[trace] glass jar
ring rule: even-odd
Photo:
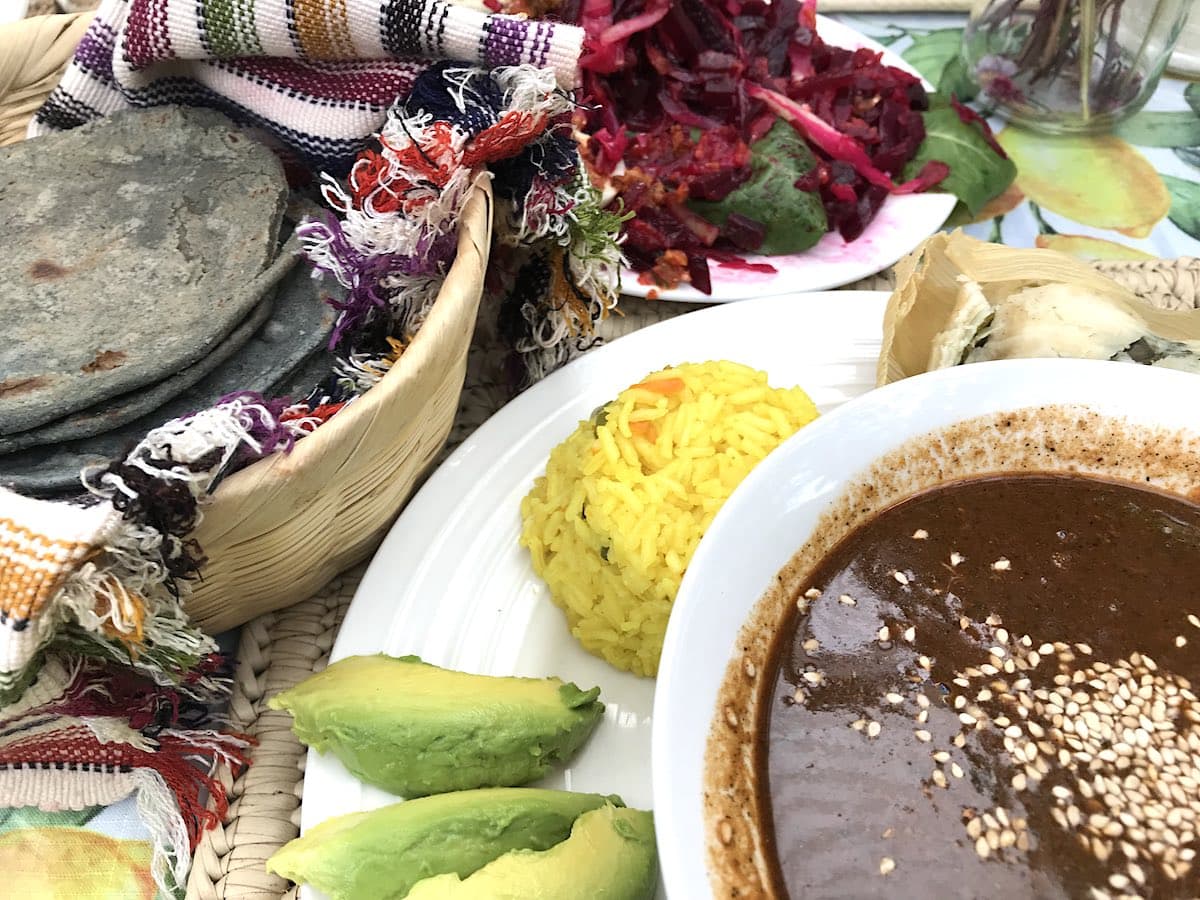
[[[967,70],[981,88],[981,97],[1014,122],[1053,133],[1083,133],[1105,131],[1141,108],[1152,94],[1195,0],[977,0],[964,33],[963,55]]]

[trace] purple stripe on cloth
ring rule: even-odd
[[[522,59],[522,47],[528,28],[527,23],[504,16],[493,16],[491,20],[484,52],[484,62],[488,67],[520,65]]]
[[[74,60],[83,69],[101,81],[111,84],[114,82],[112,63],[116,39],[115,32],[105,23],[96,20],[85,33],[76,49]]]
[[[262,58],[241,58],[227,62],[225,68],[255,82],[319,104],[323,101],[336,101],[354,105],[370,106],[385,109],[399,97],[408,95],[413,81],[429,64],[414,61],[342,62],[319,62]]]

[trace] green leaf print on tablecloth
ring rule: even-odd
[[[1200,184],[1164,174],[1162,178],[1169,192],[1171,199],[1169,218],[1177,227],[1194,238],[1200,240]]]
[[[1119,125],[1114,131],[1118,136],[1132,143],[1146,147],[1189,148],[1200,146],[1200,116],[1192,111],[1142,111]]]
[[[913,43],[900,55],[927,80],[934,85],[937,92],[948,96],[952,94],[961,100],[971,99],[977,92],[977,88],[969,77],[961,56],[963,28],[949,28],[925,32],[909,31]]]
[[[92,807],[78,811],[45,812],[35,807],[14,807],[12,808],[0,808],[0,834],[20,828],[59,827],[75,827],[84,825],[97,815],[102,807]]]

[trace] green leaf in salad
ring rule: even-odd
[[[1171,204],[1168,216],[1171,222],[1194,239],[1200,240],[1200,184],[1161,173],[1160,177],[1167,188],[1171,198]]]
[[[964,60],[960,56],[956,56],[948,62],[935,84],[938,93],[947,96],[953,95],[959,100],[964,102],[972,99],[977,95],[979,90],[978,86],[971,76]]]
[[[794,186],[797,179],[815,167],[816,160],[803,138],[787,122],[777,121],[769,132],[752,146],[751,177],[720,201],[688,201],[689,208],[717,226],[723,226],[729,215],[737,213],[765,225],[766,237],[758,252],[764,255],[783,255],[801,252],[815,245],[828,230],[827,218],[817,192],[799,190]]]
[[[931,108],[924,113],[926,135],[915,156],[904,169],[903,180],[913,179],[927,162],[937,160],[948,164],[950,172],[937,188],[955,195],[971,216],[977,214],[986,203],[1004,191],[1016,177],[1016,168],[1011,160],[1001,157],[988,143],[978,125],[963,122],[945,99],[936,95],[931,98]]]
[[[1116,126],[1116,135],[1133,144],[1146,147],[1182,148],[1200,146],[1200,114],[1188,109],[1187,111],[1142,111]]]

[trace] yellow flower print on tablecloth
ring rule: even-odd
[[[62,827],[17,828],[0,835],[0,871],[3,882],[0,895],[41,900],[154,900],[156,885],[150,873],[152,847],[148,841],[120,840],[84,828]]]
[[[1089,236],[1062,234],[1041,234],[1035,238],[1036,247],[1053,249],[1083,259],[1109,261],[1142,261],[1155,259],[1155,255],[1119,243]]]
[[[1018,168],[1016,183],[1030,201],[1081,224],[1112,230],[1138,238],[1147,237],[1171,207],[1171,198],[1158,173],[1139,151],[1120,138],[1110,135],[1055,137],[1009,126],[999,133],[998,140]]]

